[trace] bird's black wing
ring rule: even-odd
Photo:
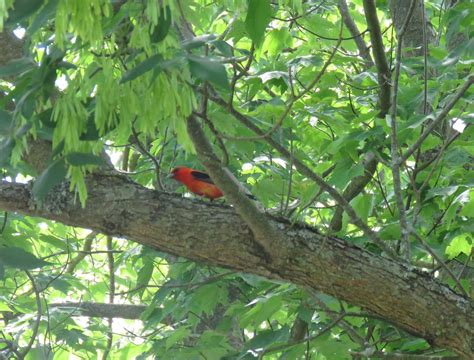
[[[197,180],[211,184],[215,185],[214,184],[214,183],[211,179],[209,175],[203,172],[202,172],[194,170],[192,172],[191,170],[191,175]]]
[[[209,175],[203,172],[202,172],[194,170],[192,172],[191,170],[191,175],[197,180],[211,184],[215,185],[214,184],[214,183],[211,179]],[[257,200],[255,196],[249,193],[245,193],[245,195],[249,198],[253,200]]]

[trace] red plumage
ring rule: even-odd
[[[186,167],[176,167],[170,172],[170,177],[180,182],[186,186],[188,190],[192,192],[197,195],[206,197],[212,200],[219,198],[223,196],[223,192],[214,184],[209,175],[203,172]]]

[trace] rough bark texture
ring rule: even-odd
[[[48,305],[50,309],[56,308],[61,309],[67,312],[72,316],[80,316],[104,318],[117,318],[135,320],[139,320],[144,311],[147,309],[147,305],[118,304],[85,302],[67,302],[63,303],[53,303]],[[163,323],[168,323],[170,322],[163,321]]]
[[[423,16],[423,12],[422,1],[416,0],[418,2],[415,6],[414,11],[403,38],[404,43],[404,47],[414,48],[406,55],[413,56],[419,56],[423,54],[424,41],[423,40],[423,31],[426,30],[427,42],[428,44],[433,43],[435,39],[435,34],[431,25],[425,20],[428,18]],[[390,3],[390,9],[395,28],[398,35],[402,27],[411,4],[412,0],[398,0],[396,1],[392,0]]]
[[[379,106],[380,110],[379,117],[383,119],[390,109],[390,97],[391,89],[390,84],[391,74],[388,62],[386,57],[380,24],[376,12],[376,5],[374,0],[363,0],[363,6],[371,41],[373,57],[377,70],[379,89]]]
[[[1,47],[0,56],[0,64],[2,65],[6,64],[11,61],[22,57],[22,49],[23,41],[15,37],[13,33],[6,31],[0,33],[0,43]]]
[[[362,35],[350,14],[349,8],[348,8],[346,0],[338,0],[338,7],[343,21],[345,25],[350,32],[352,37],[354,37],[354,41],[356,44],[359,51],[359,55],[365,60],[367,67],[370,67],[374,65],[372,58],[370,54],[370,51],[365,42]]]
[[[125,237],[158,250],[195,260],[276,279],[283,280],[322,291],[361,307],[409,332],[426,339],[434,345],[449,348],[466,358],[474,358],[474,304],[427,275],[413,270],[403,264],[375,255],[337,238],[323,236],[313,229],[290,224],[274,219],[268,219],[286,238],[285,248],[275,250],[275,254],[282,254],[282,258],[270,263],[265,260],[249,229],[231,207],[189,200],[176,196],[146,189],[121,176],[107,175],[94,175],[88,179],[89,196],[86,208],[73,203],[71,196],[60,188],[48,198],[41,208],[34,206],[28,185],[0,182],[0,209],[56,220],[69,225],[89,228],[109,235]]]

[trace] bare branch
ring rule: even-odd
[[[273,248],[278,245],[281,240],[279,234],[267,220],[264,214],[258,210],[253,201],[246,196],[238,185],[238,181],[221,163],[214,153],[211,145],[202,130],[200,125],[192,114],[188,119],[188,133],[194,144],[198,157],[207,170],[214,181],[222,190],[229,201],[235,208],[237,212],[248,225],[251,228],[257,242],[264,250],[268,256],[272,257]],[[268,239],[274,239],[269,242]]]
[[[72,316],[81,316],[107,318],[117,318],[135,320],[139,320],[143,312],[147,309],[147,305],[116,304],[87,302],[66,302],[64,303],[53,303],[49,304],[49,308],[56,308],[70,311]]]
[[[396,53],[395,75],[394,75],[392,95],[391,106],[391,156],[392,160],[391,165],[395,198],[400,217],[400,225],[402,238],[401,241],[401,253],[407,261],[410,261],[411,255],[411,251],[409,241],[409,233],[403,197],[401,187],[400,168],[397,125],[397,106],[398,86],[400,74],[401,62],[401,57],[403,42],[403,37],[407,28],[413,13],[417,0],[411,0],[411,4],[407,15],[403,25],[398,35],[398,41]]]
[[[43,309],[40,292],[37,286],[36,282],[34,278],[28,270],[25,270],[27,276],[31,282],[33,290],[35,295],[37,310],[37,314],[36,318],[35,323],[32,327],[32,334],[29,340],[27,346],[23,350],[20,355],[19,359],[22,360],[24,359],[32,348],[36,339],[41,321],[41,317],[42,315]]]
[[[372,47],[372,51],[377,70],[379,87],[379,100],[380,110],[379,117],[384,118],[389,111],[390,107],[390,76],[391,78],[390,69],[385,54],[385,52],[380,25],[377,16],[375,2],[374,0],[363,0],[364,11],[370,33]]]
[[[366,66],[370,67],[374,65],[370,52],[362,36],[360,36],[360,32],[352,17],[348,8],[346,0],[338,0],[338,8],[341,15],[343,21],[345,25],[353,37],[357,47],[359,51],[359,55],[366,61]]]
[[[97,232],[90,232],[92,233],[88,234],[84,241],[83,249],[82,250],[75,258],[71,259],[71,260],[68,265],[65,272],[71,274],[73,273],[77,265],[89,254],[90,254],[92,247],[92,243],[96,236],[97,236]]]

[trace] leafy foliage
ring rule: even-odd
[[[363,166],[368,153],[377,158],[377,166],[362,189],[349,199],[355,213],[391,247],[398,249],[401,231],[392,175],[390,144],[391,122],[379,118],[377,69],[360,56],[353,34],[343,27],[341,44],[321,78],[308,88],[327,62],[339,38],[341,20],[336,1],[264,0],[207,2],[202,0],[124,1],[94,0],[0,0],[0,28],[25,30],[25,55],[0,65],[0,161],[4,179],[20,181],[35,179],[31,192],[40,200],[67,178],[83,207],[87,204],[86,176],[104,164],[106,154],[138,184],[163,190],[177,190],[164,176],[177,164],[202,169],[186,130],[186,120],[192,112],[199,112],[217,154],[265,206],[294,221],[317,226],[322,232],[329,232],[337,205],[332,197],[293,166],[296,158],[342,193],[367,172]],[[191,262],[127,242],[54,222],[5,212],[0,217],[0,304],[3,344],[15,344],[32,359],[86,357],[184,359],[299,359],[350,359],[352,351],[405,352],[409,354],[449,354],[445,349],[433,349],[428,343],[327,295],[309,292],[295,286]],[[439,279],[472,294],[474,206],[473,173],[473,90],[468,90],[446,118],[402,166],[401,187],[406,214],[411,226],[420,234],[432,252],[411,235],[411,264],[435,273]],[[400,74],[397,105],[398,151],[403,154],[416,142],[432,120],[449,103],[472,69],[472,9],[462,2],[449,9],[439,1],[425,1],[427,13],[439,37],[426,54],[430,78],[424,79],[424,56],[404,55]],[[65,301],[99,303],[111,301],[112,292],[116,303],[144,304],[148,307],[132,320],[116,319],[111,329],[104,317],[77,318]],[[344,214],[337,235],[376,253],[382,251]],[[377,2],[387,58],[394,58],[396,34],[390,30],[390,13],[385,2]],[[52,149],[41,172],[33,168],[27,159],[36,153],[32,141],[50,141]],[[290,160],[232,115],[233,109],[291,152]],[[361,32],[367,28],[361,0],[350,3],[350,14]],[[301,339],[293,338],[298,318],[307,324]],[[460,281],[457,285],[437,260],[444,260]],[[35,329],[40,333],[31,349],[26,346]],[[15,351],[2,345],[0,353],[10,354]],[[33,322],[38,311],[43,312],[40,323]],[[112,329],[114,334],[111,346],[106,339]],[[423,114],[425,96],[430,110]],[[335,322],[341,312],[349,314]],[[368,43],[368,35],[359,36]]]

